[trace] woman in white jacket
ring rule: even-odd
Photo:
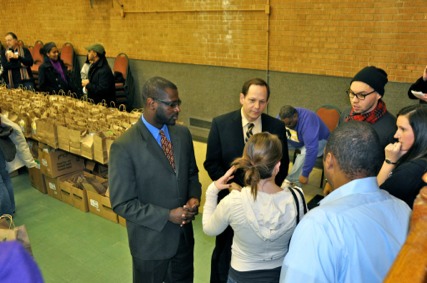
[[[231,264],[228,277],[229,283],[242,282],[248,283],[255,282],[279,282],[280,272],[283,259],[287,252],[290,239],[295,228],[300,219],[306,211],[306,206],[301,188],[281,188],[275,184],[274,180],[279,170],[282,153],[281,143],[277,136],[267,133],[260,133],[252,136],[245,145],[243,156],[235,160],[225,175],[210,185],[206,193],[206,201],[203,212],[203,229],[206,234],[212,236],[218,235],[229,225],[234,229]],[[220,190],[230,188],[228,181],[233,178],[232,174],[237,168],[245,171],[245,187],[240,191],[234,190],[217,205],[217,195]]]
[[[16,148],[16,152],[15,159],[10,162],[6,162],[4,153],[0,151],[0,214],[9,214],[13,215],[15,212],[15,202],[13,189],[11,179],[9,173],[24,166],[31,168],[37,166],[37,165],[32,156],[27,143],[20,126],[13,122],[3,115],[0,114],[0,124],[3,126],[10,126],[13,130],[9,137],[12,141]]]

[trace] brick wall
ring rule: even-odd
[[[4,3],[0,15],[1,20],[0,34],[13,31],[28,45],[32,45],[38,38],[44,42],[53,41],[60,45],[68,41],[73,43],[79,54],[85,54],[84,46],[97,42],[103,43],[106,48],[108,57],[114,57],[124,51],[132,59],[240,68],[345,77],[352,77],[362,66],[373,65],[384,68],[389,74],[389,80],[399,82],[411,82],[421,75],[427,61],[427,40],[423,34],[427,29],[427,6],[425,0],[269,0],[173,0],[150,1],[146,0],[91,0],[80,0],[59,2],[50,0],[42,1],[27,0]]]

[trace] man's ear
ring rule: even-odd
[[[240,104],[243,105],[244,103],[245,95],[242,93],[240,93]]]
[[[335,158],[331,152],[327,152],[329,153],[326,153],[326,155],[324,159],[324,169],[332,170],[334,166],[335,162]]]
[[[156,102],[153,98],[149,97],[148,97],[146,102],[150,109],[155,109],[155,102]]]

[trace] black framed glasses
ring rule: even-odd
[[[167,101],[155,98],[152,98],[155,100],[162,103],[163,104],[169,107],[174,108],[179,107],[181,105],[182,101],[179,99],[175,101]]]
[[[355,96],[360,100],[364,100],[366,97],[367,96],[377,91],[374,90],[368,93],[355,93],[350,89],[349,88],[346,92],[347,94],[350,98],[351,99],[355,97]]]

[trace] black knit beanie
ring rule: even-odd
[[[382,69],[378,68],[374,66],[367,66],[357,73],[352,80],[350,84],[354,81],[358,81],[366,83],[382,96],[384,95],[384,87],[388,81],[387,77],[387,73]]]

